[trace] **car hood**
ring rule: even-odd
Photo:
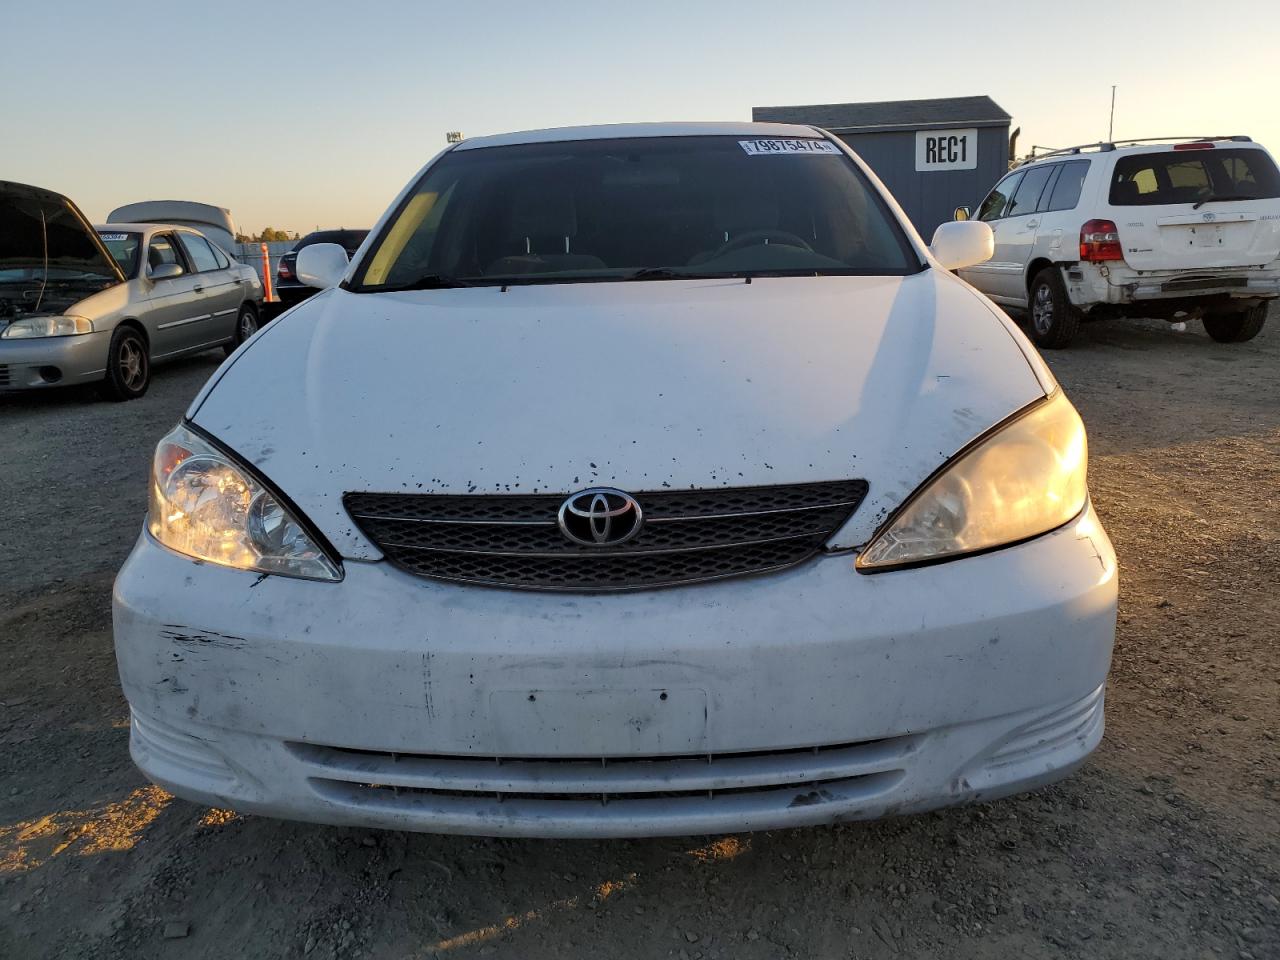
[[[908,278],[825,277],[538,285],[377,294],[326,291],[283,317],[234,358],[194,403],[188,417],[250,462],[289,496],[347,558],[379,557],[344,511],[340,497],[348,491],[447,493],[569,492],[600,484],[632,491],[863,478],[869,482],[868,496],[835,545],[865,543],[881,520],[952,454],[979,434],[1045,393],[1046,372],[1033,367],[1012,324],[967,286],[948,274],[929,270]]]
[[[0,270],[19,268],[43,269],[45,264],[66,276],[65,271],[80,271],[102,279],[124,281],[123,274],[81,211],[67,198],[55,192],[23,184],[0,181]]]

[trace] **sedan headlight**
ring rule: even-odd
[[[1020,542],[1059,527],[1078,515],[1086,504],[1087,442],[1081,418],[1060,390],[1050,398],[1032,406],[977,441],[926,482],[870,541],[857,560],[857,567],[866,572],[929,561],[941,560]]]
[[[69,336],[92,333],[93,327],[92,322],[86,318],[75,316],[45,316],[18,319],[9,324],[0,334],[0,338],[11,339],[24,339]]]
[[[177,552],[194,558],[239,569],[309,579],[333,581],[342,580],[342,572],[290,509],[243,465],[193,431],[180,425],[158,444],[153,463],[148,528],[155,540]]]

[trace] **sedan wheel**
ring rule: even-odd
[[[224,346],[224,351],[228,356],[232,353],[243,343],[259,330],[258,315],[254,306],[248,302],[241,306],[237,319],[233,340]]]
[[[150,363],[148,346],[140,333],[131,327],[116,327],[109,345],[106,374],[100,388],[101,393],[108,399],[118,401],[135,399],[144,395],[149,385],[150,375]]]

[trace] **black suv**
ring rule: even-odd
[[[363,229],[338,229],[312,232],[299,240],[292,250],[282,256],[277,270],[276,285],[276,293],[283,306],[288,307],[301,302],[318,291],[301,283],[296,277],[295,266],[298,251],[306,246],[317,243],[336,243],[345,248],[349,258],[353,256],[370,231]]]

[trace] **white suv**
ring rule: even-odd
[[[1081,321],[1123,316],[1163,318],[1172,321],[1200,318],[1213,340],[1238,343],[1256,337],[1265,320],[1268,302],[1280,295],[1280,173],[1267,151],[1244,136],[1166,143],[1131,141],[1069,148],[1029,160],[1003,178],[982,203],[975,217],[993,227],[996,252],[991,260],[959,271],[962,278],[997,302],[1029,311],[1032,337],[1040,347],[1057,348],[1068,345]],[[968,219],[968,208],[959,208],[957,219]]]

